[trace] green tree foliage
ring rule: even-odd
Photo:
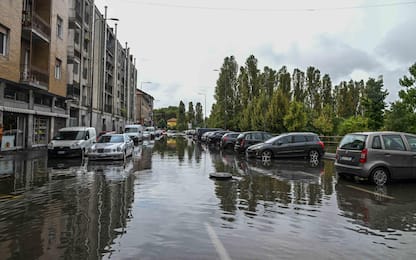
[[[160,118],[157,124],[157,127],[161,129],[166,129],[167,127],[167,123],[165,119],[161,118]]]
[[[300,102],[304,102],[305,98],[306,98],[305,81],[305,73],[300,70],[296,68],[293,73],[292,75],[293,93],[293,99],[296,101]]]
[[[388,94],[387,90],[383,90],[383,80],[380,76],[378,80],[371,78],[366,82],[365,88],[363,92],[362,101],[361,100],[364,117],[368,118],[368,126],[370,130],[378,130],[383,127],[384,115],[384,110],[386,106],[385,99]]]
[[[186,120],[186,121],[192,125],[193,128],[195,125],[195,112],[193,106],[193,102],[189,102],[188,105],[188,110],[186,114],[187,115]]]
[[[289,72],[287,70],[286,66],[283,66],[278,72],[278,87],[281,91],[283,95],[284,95],[290,99],[291,95],[291,76]]]
[[[185,110],[185,106],[183,102],[181,101],[180,100],[179,107],[177,117],[177,124],[176,128],[180,131],[186,130],[187,128],[186,117]]]
[[[259,71],[257,66],[258,62],[254,55],[250,55],[246,61],[246,69],[248,78],[249,92],[249,101],[251,101],[256,97],[258,96],[259,92],[259,84],[258,79],[259,75]]]
[[[174,106],[170,106],[165,108],[155,109],[153,110],[154,120],[156,122],[160,122],[161,119],[165,121],[166,123],[168,119],[175,118],[176,118],[178,111],[178,107]]]
[[[305,111],[305,107],[303,103],[295,101],[292,101],[289,106],[289,108],[288,112],[284,118],[284,124],[288,131],[304,131],[307,123],[307,115]]]
[[[386,113],[385,129],[390,130],[401,131],[405,132],[416,133],[416,63],[409,68],[410,76],[404,76],[399,80],[399,84],[405,88],[399,91],[399,97],[401,99],[393,103],[391,107],[391,110]]]
[[[203,127],[204,125],[204,121],[203,110],[202,106],[200,102],[197,102],[196,106],[195,107],[195,123],[196,127]]]
[[[232,56],[225,58],[222,66],[220,70],[219,77],[216,84],[215,93],[214,97],[216,101],[216,106],[212,110],[212,117],[222,121],[220,124],[225,129],[235,126],[228,124],[230,120],[232,124],[233,117],[235,113],[235,99],[235,95],[237,88],[237,83],[238,65],[235,60],[236,59]]]
[[[306,75],[306,88],[307,92],[306,101],[306,107],[310,110],[316,111],[319,115],[321,108],[321,90],[320,71],[312,66],[307,68]]]
[[[313,120],[313,126],[317,131],[319,134],[330,135],[333,133],[334,128],[334,124],[333,120],[334,120],[333,110],[331,106],[331,104],[325,104],[321,112],[317,118]]]
[[[282,89],[278,89],[278,90],[274,92],[269,106],[266,112],[266,130],[270,131],[274,133],[280,133],[288,131],[284,123],[284,118],[288,112],[289,106],[289,98],[284,94]]]
[[[348,133],[355,132],[367,131],[369,130],[368,125],[368,118],[366,118],[362,116],[352,116],[342,122],[339,127],[339,133],[340,135],[344,135]]]

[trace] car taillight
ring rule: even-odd
[[[227,142],[227,137],[223,137],[222,140],[223,138],[223,142]]]
[[[244,139],[242,139],[240,143],[240,146],[243,147],[244,145]]]
[[[323,151],[325,147],[323,142],[321,141],[318,142],[318,143],[322,148]]]
[[[366,163],[367,159],[368,151],[366,148],[362,150],[361,153],[359,161],[361,163]]]

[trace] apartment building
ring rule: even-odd
[[[93,0],[0,0],[0,121],[4,126],[4,134],[0,151],[46,146],[58,129],[67,126],[93,126],[98,130],[120,130],[126,124],[134,122],[135,116],[134,106],[137,81],[137,73],[134,60],[126,43],[125,48],[117,39],[117,24],[114,29],[108,26],[106,12],[103,16],[95,6]]]
[[[149,94],[139,89],[136,92],[136,112],[137,110],[136,118],[136,122],[146,126],[152,126],[154,125],[153,118],[153,113],[154,97]]]
[[[9,150],[42,146],[46,145],[56,130],[65,126],[68,116],[66,112],[66,75],[67,51],[66,47],[67,37],[66,31],[68,18],[68,10],[67,1],[55,0],[2,0],[0,4],[0,120],[4,127],[4,131],[1,150]]]

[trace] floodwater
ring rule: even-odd
[[[198,145],[187,139],[179,138],[145,143],[136,148],[133,157],[126,162],[92,162],[66,159],[48,160],[45,151],[36,151],[29,154],[8,155],[0,159],[0,259],[250,259],[416,259],[416,182],[397,183],[381,188],[349,180],[339,180],[334,172],[333,161],[325,160],[315,166],[304,160],[247,161],[231,152],[223,152]],[[228,172],[233,175],[233,179],[219,180],[208,178],[211,172]]]

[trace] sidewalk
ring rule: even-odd
[[[38,147],[40,148],[35,148],[22,150],[2,151],[0,153],[0,160],[6,160],[19,158],[20,159],[31,159],[44,156],[47,151],[47,147]]]

